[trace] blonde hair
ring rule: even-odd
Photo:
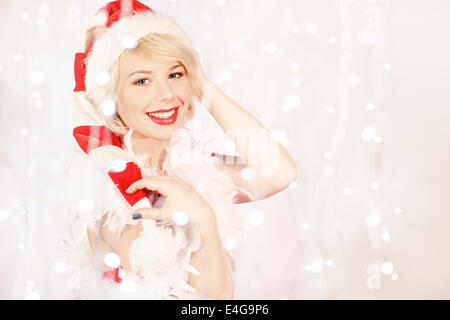
[[[148,58],[154,61],[160,62],[174,59],[181,62],[186,71],[186,75],[191,83],[193,91],[193,94],[188,109],[188,113],[184,120],[187,121],[194,116],[195,110],[194,98],[199,96],[198,88],[195,87],[192,80],[192,72],[196,67],[197,62],[190,48],[176,37],[168,34],[163,34],[151,33],[138,40],[137,46],[130,51],[143,57]],[[119,78],[119,67],[122,54],[111,67],[109,71],[111,76],[109,84],[103,88],[104,92],[100,95],[104,98],[96,104],[97,111],[108,129],[119,135],[125,135],[129,129],[120,117],[117,112],[111,116],[105,115],[102,111],[102,102],[107,99],[113,100],[116,104],[116,98],[117,86]]]

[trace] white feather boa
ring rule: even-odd
[[[59,204],[62,214],[65,249],[71,253],[72,260],[67,276],[67,283],[70,288],[77,290],[79,299],[174,299],[173,295],[181,299],[203,299],[194,289],[188,285],[189,273],[199,274],[197,270],[190,264],[191,254],[201,247],[200,234],[192,226],[181,226],[168,222],[142,221],[144,230],[132,244],[128,255],[130,263],[135,270],[140,269],[143,273],[144,278],[120,270],[119,275],[123,280],[120,285],[103,277],[103,271],[93,263],[87,236],[87,228],[95,230],[98,236],[100,228],[105,227],[119,232],[128,224],[139,223],[131,219],[132,208],[120,193],[110,178],[100,170],[79,147],[75,144],[70,159],[71,163],[66,165],[63,183],[59,197]],[[193,141],[188,129],[182,128],[177,130],[168,144],[166,158],[162,169],[170,175],[176,175],[195,189],[213,208],[217,218],[218,232],[223,242],[230,238],[235,240],[238,245],[233,249],[227,250],[233,271],[235,271],[235,262],[240,253],[242,245],[248,244],[245,222],[233,206],[233,197],[238,193],[231,179],[214,166],[215,160],[202,150],[202,144]],[[156,175],[152,168],[145,167],[146,156],[138,156],[133,152],[129,137],[131,130],[124,139],[124,149],[140,168],[143,177]],[[155,204],[157,208],[164,199],[160,198]],[[188,157],[189,162],[179,160]]]

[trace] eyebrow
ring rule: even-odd
[[[152,74],[152,71],[144,70],[137,70],[139,71],[135,71],[131,73],[128,77],[128,78],[132,76],[134,74],[139,73],[143,73]],[[172,70],[180,66],[182,66],[182,64],[180,63],[177,64],[172,66],[169,70]]]

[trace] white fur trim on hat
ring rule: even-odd
[[[138,40],[146,35],[150,33],[170,34],[176,36],[188,46],[192,47],[191,41],[175,21],[171,18],[156,12],[148,12],[138,13],[132,16],[124,17],[119,20],[109,27],[101,37],[95,42],[92,50],[87,57],[87,67],[85,79],[86,93],[98,103],[100,97],[95,96],[100,86],[96,81],[97,75],[101,72],[108,72],[110,68],[123,52],[125,48],[122,42],[125,36],[131,36]]]

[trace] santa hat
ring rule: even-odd
[[[170,18],[157,13],[145,5],[135,0],[120,0],[110,2],[99,10],[83,36],[79,50],[75,55],[75,85],[72,108],[73,130],[73,135],[78,145],[98,167],[108,174],[116,186],[133,210],[145,207],[152,207],[146,192],[140,189],[131,195],[124,191],[134,182],[142,178],[141,172],[137,164],[131,159],[117,136],[107,128],[98,111],[104,82],[98,81],[97,77],[107,74],[110,68],[126,48],[123,43],[124,39],[132,39],[137,40],[150,33],[156,33],[173,35],[191,48],[191,43],[189,39],[175,22]],[[125,164],[122,170],[114,169],[113,163],[118,160]]]

